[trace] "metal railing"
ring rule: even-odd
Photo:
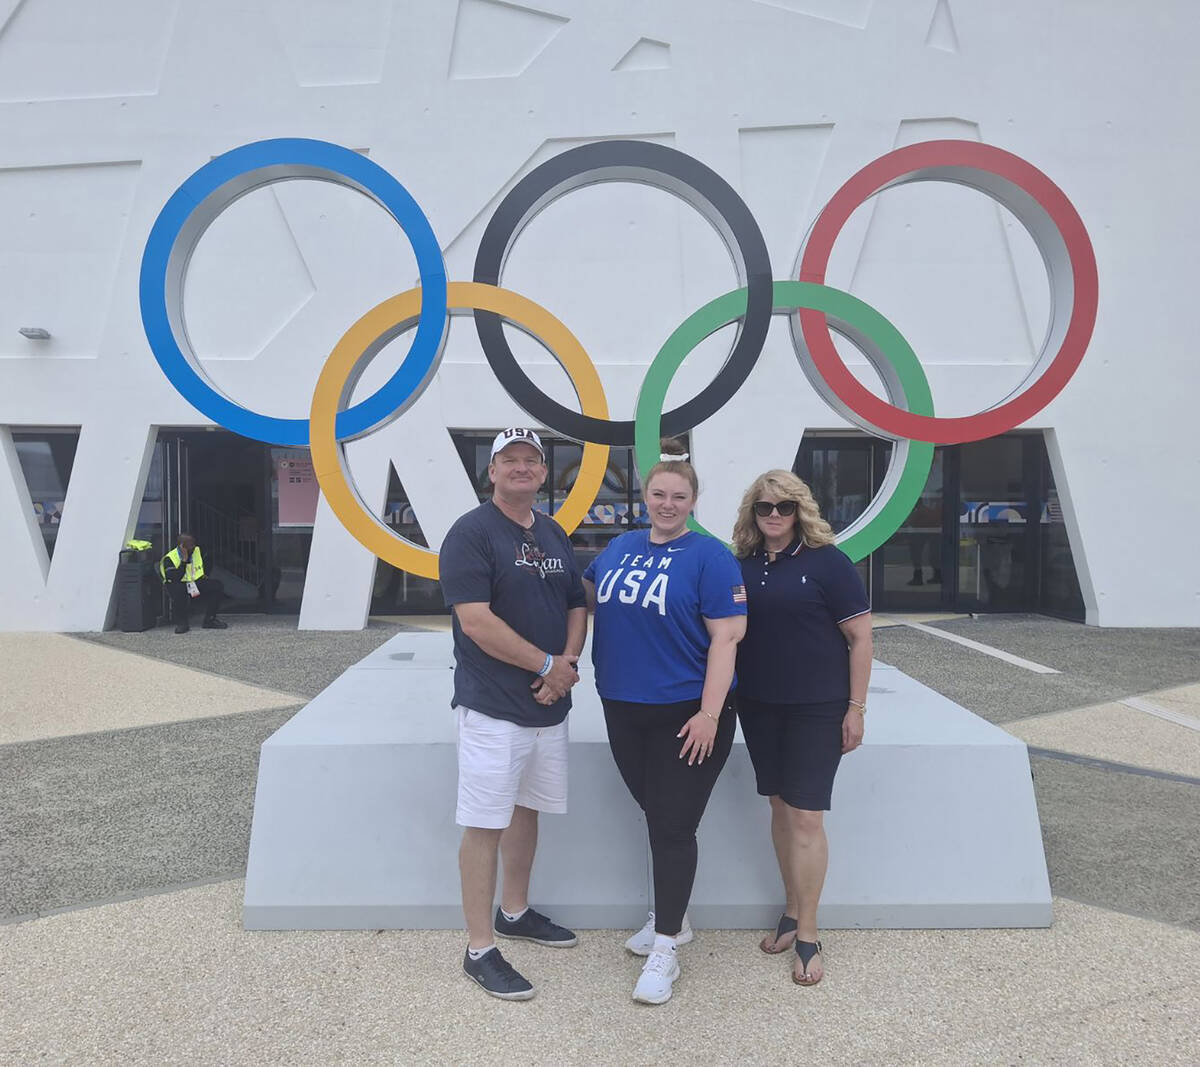
[[[220,566],[242,580],[258,588],[262,585],[262,569],[259,562],[258,525],[256,517],[251,513],[230,514],[203,501],[195,500],[193,504],[193,517],[196,537],[213,566]]]

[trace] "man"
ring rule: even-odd
[[[568,537],[553,520],[533,510],[534,501],[547,476],[544,448],[532,429],[504,429],[494,440],[488,469],[494,497],[460,518],[447,534],[440,553],[440,575],[445,602],[452,608],[455,667],[453,706],[458,714],[459,785],[456,821],[464,828],[460,850],[462,895],[469,940],[463,970],[490,994],[510,1001],[533,997],[534,986],[505,961],[494,941],[495,934],[559,948],[576,945],[576,935],[528,907],[528,887],[538,834],[538,812],[566,812],[567,726],[571,687],[580,679],[575,668],[586,637],[587,613],[581,578]],[[493,918],[498,851],[504,865],[501,904]]]
[[[159,571],[173,606],[173,614],[176,621],[175,634],[183,634],[190,630],[189,613],[193,600],[204,608],[203,628],[226,629],[228,625],[215,616],[224,596],[223,586],[219,581],[206,577],[202,554],[191,534],[181,531],[176,547],[160,560]]]

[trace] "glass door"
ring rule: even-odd
[[[1043,446],[1040,450],[1041,482],[1041,514],[1039,526],[1039,543],[1041,566],[1038,608],[1042,612],[1081,622],[1085,620],[1085,607],[1058,492],[1055,485],[1049,459]]]
[[[1028,436],[1009,435],[966,444],[960,448],[958,541],[957,546],[958,610],[999,612],[1031,610],[1037,601],[1037,561],[1038,539],[1034,536],[1040,520],[1041,503],[1035,500],[1038,471],[1028,469],[1037,456],[1039,440]]]
[[[937,448],[927,481],[920,497],[901,527],[873,556],[876,575],[876,610],[941,610],[951,602],[953,576],[946,564],[944,549],[947,523],[953,521],[952,509],[946,508],[948,453],[946,448]],[[885,470],[886,457],[892,445],[881,443],[880,472]]]
[[[190,450],[187,440],[181,436],[171,436],[160,439],[162,484],[161,483],[163,554],[176,546],[180,532],[191,532],[192,521],[190,463]]]
[[[794,469],[800,478],[809,485],[821,514],[831,525],[835,533],[839,533],[851,524],[868,506],[876,488],[876,470],[882,472],[877,443],[869,438],[831,437],[814,437],[802,441]],[[869,594],[874,594],[870,558],[856,564],[863,583]]]
[[[270,532],[262,576],[264,596],[268,612],[299,613],[301,605],[319,497],[319,490],[309,450],[304,447],[271,447],[266,451],[269,521]]]

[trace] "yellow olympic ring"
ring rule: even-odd
[[[367,312],[345,332],[326,360],[315,389],[311,409],[310,448],[316,479],[332,510],[354,538],[376,556],[401,570],[436,580],[439,575],[438,554],[395,533],[365,505],[355,488],[335,428],[337,414],[364,354],[377,352],[381,337],[391,339],[417,322],[421,311],[421,290],[417,288],[387,299]],[[448,284],[448,303],[451,311],[485,310],[499,315],[530,333],[552,354],[570,377],[584,415],[607,420],[607,403],[596,368],[575,336],[545,308],[514,292],[482,283],[454,282]],[[609,458],[609,445],[584,443],[578,477],[554,518],[569,535],[578,527],[601,489]]]

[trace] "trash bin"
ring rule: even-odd
[[[149,550],[138,550],[126,549],[121,551],[117,571],[117,627],[124,632],[140,632],[156,626],[161,604],[161,585]]]

